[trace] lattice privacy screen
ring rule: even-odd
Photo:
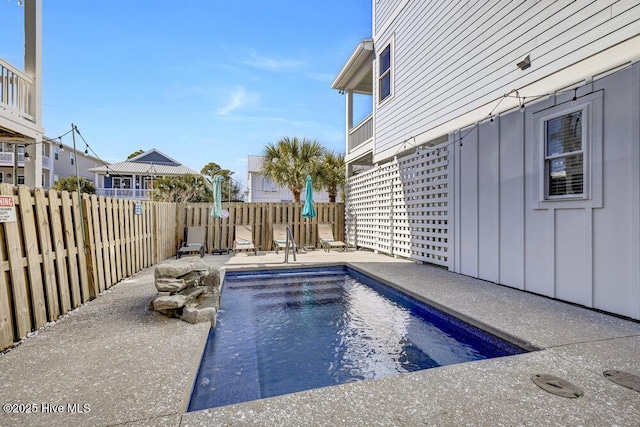
[[[448,266],[449,223],[448,218],[449,195],[448,182],[448,147],[444,145],[439,148],[425,149],[372,168],[348,179],[347,187],[346,216],[346,238],[348,243],[390,254],[445,266]]]

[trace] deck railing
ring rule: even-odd
[[[25,74],[4,60],[0,59],[0,106],[6,110],[16,114],[32,122],[34,117],[30,114],[30,106],[29,104],[30,92],[33,85],[33,80]]]
[[[95,193],[99,196],[122,199],[143,200],[149,200],[149,195],[155,190],[145,189],[131,189],[109,188],[98,188]]]
[[[369,140],[373,137],[373,118],[372,113],[349,131],[349,135],[348,148],[350,152],[363,143]]]
[[[0,166],[14,166],[14,152],[0,152]],[[50,157],[46,156],[42,156],[42,167],[48,169],[51,167],[51,162]],[[25,158],[23,153],[18,153],[18,166],[23,167]]]

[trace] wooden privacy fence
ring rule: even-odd
[[[0,232],[0,349],[6,348],[33,331],[95,297],[122,279],[175,254],[176,205],[171,203],[140,202],[83,195],[81,201],[77,193],[38,189],[32,190],[23,186],[16,188],[6,184],[0,184],[0,194],[12,197],[15,206],[16,222],[3,222]]]
[[[333,227],[334,238],[344,240],[344,203],[314,203],[317,216],[308,220],[301,216],[304,203],[254,203],[223,203],[221,207],[229,212],[228,218],[221,219],[215,218],[210,215],[212,204],[178,204],[176,239],[180,241],[183,237],[185,227],[194,226],[207,226],[207,244],[209,251],[216,249],[232,249],[236,225],[252,225],[254,244],[261,250],[271,250],[273,238],[272,224],[287,224],[291,227],[296,243],[301,246],[306,245],[307,227],[309,231],[309,241],[313,246],[317,246],[317,223],[330,223]]]

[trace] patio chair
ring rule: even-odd
[[[332,224],[318,224],[318,237],[320,245],[325,251],[329,252],[333,248],[340,249],[345,252],[347,246],[344,242],[334,239],[332,228]]]
[[[280,249],[286,249],[287,234],[286,229],[286,224],[273,224],[272,228],[273,232],[273,247],[277,255]],[[294,246],[297,252],[297,247],[294,241],[290,241],[290,249],[294,250]]]
[[[186,239],[182,246],[178,250],[176,256],[179,260],[185,253],[199,254],[202,258],[204,255],[207,251],[206,236],[206,227],[187,227],[186,232]]]
[[[252,226],[248,225],[242,225],[238,226],[235,226],[235,236],[233,250],[234,255],[239,251],[253,251],[255,256],[257,254],[257,250],[253,242],[252,230]]]

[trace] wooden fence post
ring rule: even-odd
[[[99,295],[100,290],[99,290],[96,254],[97,249],[95,244],[93,220],[94,222],[93,212],[91,208],[91,199],[89,195],[83,193],[82,197],[83,223],[84,230],[85,244],[86,249],[84,253],[87,276],[88,298],[93,299]]]

